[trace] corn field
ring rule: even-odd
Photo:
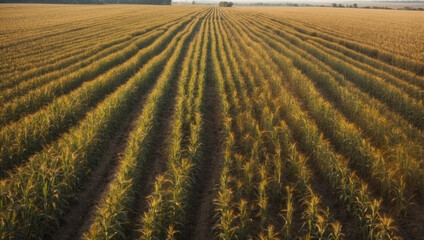
[[[43,5],[1,4],[0,13],[0,239],[269,239],[370,239],[424,239],[424,65],[422,56],[424,29],[403,26],[423,19],[421,15],[404,11],[341,9],[321,10],[317,8],[267,8],[245,7],[221,8],[213,6]],[[385,26],[381,16],[387,16],[387,12],[395,14],[397,18]],[[347,27],[363,23],[364,28],[344,28],[331,19],[343,20]],[[382,44],[379,39],[386,36],[390,39]]]

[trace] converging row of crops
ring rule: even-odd
[[[230,8],[203,6],[137,6],[127,5],[83,6],[2,4],[0,8],[0,145],[0,239],[341,239],[424,239],[424,151],[423,147],[424,115],[424,63],[390,49],[367,44],[353,36],[309,20],[301,21],[291,15],[278,14],[278,9]]]

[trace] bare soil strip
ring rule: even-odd
[[[133,240],[138,238],[140,234],[137,232],[139,220],[148,207],[146,199],[153,190],[154,184],[157,176],[164,173],[166,169],[166,164],[168,153],[167,151],[168,147],[168,139],[172,130],[172,116],[174,113],[175,99],[177,91],[177,83],[176,78],[172,80],[172,85],[170,89],[174,90],[169,95],[165,102],[164,107],[158,117],[158,124],[156,128],[155,138],[152,145],[148,151],[149,160],[145,162],[142,178],[139,184],[140,188],[134,204],[134,211],[130,212],[129,217],[130,221],[129,228],[130,229],[126,236],[131,236]]]
[[[150,89],[144,96],[140,98],[139,102],[135,105],[135,109],[121,122],[121,127],[111,139],[109,145],[99,161],[99,165],[92,173],[84,185],[85,188],[80,191],[77,195],[77,201],[71,204],[70,210],[66,214],[63,219],[64,224],[51,239],[80,239],[82,235],[90,226],[93,221],[93,216],[96,209],[95,207],[101,199],[101,197],[108,188],[109,183],[113,180],[118,163],[120,155],[125,149],[130,132],[134,129],[137,118],[142,111],[145,99],[148,94],[152,89]]]
[[[218,182],[221,168],[220,163],[222,150],[220,137],[221,127],[221,118],[219,109],[218,96],[216,85],[211,64],[208,64],[207,68],[204,95],[204,132],[202,138],[203,146],[202,150],[203,154],[203,161],[200,167],[196,182],[193,188],[191,199],[191,208],[187,215],[188,219],[186,228],[185,239],[204,240],[208,240],[213,238],[213,225],[214,207],[213,209],[214,189]],[[210,56],[207,61],[210,63]]]
[[[182,56],[176,70],[176,76],[172,80],[170,89],[172,90],[167,97],[158,117],[158,122],[156,126],[153,130],[155,132],[152,146],[149,148],[147,155],[150,158],[145,163],[141,180],[139,184],[140,188],[134,204],[134,210],[129,213],[129,229],[125,236],[131,236],[131,239],[138,239],[141,233],[136,230],[140,229],[138,225],[141,218],[148,207],[147,198],[154,188],[156,177],[165,172],[167,166],[168,148],[169,138],[172,132],[172,117],[174,114],[178,87],[177,87],[179,75],[182,71],[184,59],[187,54],[189,44],[198,32],[200,23],[197,24],[191,37],[183,47]]]
[[[332,191],[329,185],[325,183],[324,179],[320,175],[316,170],[312,170],[311,181],[311,185],[313,192],[319,196],[321,200],[322,208],[324,211],[328,208],[334,220],[330,219],[332,221],[336,221],[336,220],[340,222],[342,226],[342,231],[345,240],[353,240],[362,238],[357,230],[355,224],[354,219],[348,215],[343,206],[337,201],[337,197]],[[312,166],[310,169],[314,169]]]
[[[399,225],[400,226],[399,231],[405,235],[404,239],[411,239],[424,240],[424,212],[423,205],[420,205],[414,203],[410,205],[408,210],[408,214],[405,216],[396,217],[395,220]],[[404,233],[407,232],[407,234]]]
[[[154,88],[155,84],[152,85],[135,105],[135,109],[122,122],[122,126],[111,141],[100,162],[100,166],[96,168],[89,180],[85,185],[86,187],[76,198],[81,200],[70,207],[71,211],[64,218],[65,225],[53,236],[53,239],[81,239],[83,233],[86,232],[94,221],[95,206],[98,205],[101,198],[107,190],[109,183],[113,180],[117,168],[120,155],[125,149],[129,135],[134,128],[138,118],[142,112],[146,98]],[[154,183],[154,177],[158,174],[164,172],[166,168],[166,148],[167,138],[170,134],[172,125],[169,120],[173,114],[176,92],[177,80],[172,80],[172,85],[171,89],[176,89],[169,94],[159,117],[159,121],[156,133],[155,146],[150,149],[148,155],[152,156],[153,161],[147,164],[144,176],[146,176],[146,181],[143,180],[140,186],[150,186],[147,188],[142,188],[140,192],[140,196],[146,196],[151,192],[146,190],[150,190]],[[136,229],[135,222],[138,220],[139,212],[130,214],[131,229]],[[145,197],[142,197],[137,200],[135,205],[144,204]],[[180,73],[181,66],[176,71]]]

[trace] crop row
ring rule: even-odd
[[[16,78],[8,76],[1,84],[1,88],[7,88],[15,85],[18,83],[20,84],[37,76],[38,77],[54,70],[58,72],[56,74],[66,75],[67,71],[61,71],[63,68],[67,69],[75,65],[77,66],[83,64],[81,60],[90,57],[90,58],[96,53],[116,44],[126,42],[146,33],[154,29],[156,30],[165,29],[177,21],[177,20],[169,22],[146,22],[141,28],[129,33],[125,29],[115,34],[109,34],[102,38],[102,42],[100,45],[97,41],[99,36],[94,35],[92,38],[87,38],[86,35],[83,43],[87,43],[90,45],[86,46],[80,43],[71,42],[72,50],[66,51],[66,49],[57,49],[51,53],[47,52],[43,52],[43,56],[46,55],[49,62],[41,61],[41,56],[37,55],[35,56],[36,60],[33,60],[39,65],[32,65],[30,69],[26,71],[20,71]],[[23,56],[23,57],[27,63],[29,57]],[[125,33],[126,37],[120,37]],[[79,68],[70,68],[76,70]],[[50,57],[53,53],[54,57]],[[80,50],[84,48],[84,51]]]
[[[289,26],[298,31],[302,33],[307,34],[312,36],[316,36],[329,41],[335,42],[339,44],[348,48],[367,55],[373,58],[381,60],[391,65],[414,73],[422,76],[424,72],[424,65],[418,61],[410,59],[390,53],[382,49],[380,49],[361,43],[356,42],[355,40],[349,39],[332,34],[326,33],[322,31],[312,31],[304,27],[299,27],[298,24],[292,22],[284,21],[280,19],[273,19],[273,21],[281,24]]]
[[[85,239],[193,239],[197,238],[232,239],[385,239],[416,238],[422,230],[413,227],[421,223],[424,177],[422,138],[423,92],[421,64],[353,40],[349,36],[252,10],[207,7],[188,9],[175,7],[168,18],[152,18],[139,27],[133,22],[122,28],[113,21],[127,21],[130,15],[142,19],[137,9],[98,23],[98,15],[89,19],[89,24],[78,27],[79,19],[68,26],[63,22],[56,23],[64,28],[60,30],[48,24],[42,29],[43,35],[21,33],[22,41],[9,46],[21,50],[14,59],[35,59],[42,52],[41,62],[48,63],[44,69],[34,62],[22,67],[24,74],[3,83],[0,100],[0,239],[50,238],[68,224],[77,231],[75,236]],[[77,50],[58,55],[51,61],[46,57],[56,52],[46,47],[48,41],[60,49],[84,47],[82,38],[109,33],[113,29],[120,30],[85,52]],[[79,199],[85,186],[90,187],[98,181],[93,179],[109,158],[114,167],[101,177],[98,193],[93,199]],[[87,210],[79,214],[80,226],[74,226],[66,220],[74,204]],[[31,39],[45,44],[31,50]],[[1,72],[2,76],[13,76],[13,70]],[[70,41],[59,42],[66,36],[71,36]],[[209,232],[199,236],[198,229]],[[109,150],[118,152],[109,157]],[[108,32],[99,29],[110,26]]]
[[[230,133],[227,144],[229,149],[224,154],[224,164],[216,201],[218,237],[222,239],[243,238],[256,235],[259,239],[274,239],[280,231],[274,226],[281,226],[281,222],[285,221],[280,234],[286,239],[290,239],[296,235],[292,233],[293,223],[293,200],[291,196],[293,188],[285,187],[284,164],[286,154],[282,152],[280,135],[278,129],[279,122],[272,112],[275,107],[264,92],[272,91],[266,82],[260,82],[259,78],[249,80],[246,85],[245,76],[254,76],[247,65],[241,64],[239,69],[235,64],[241,57],[234,54],[229,46],[224,46],[221,35],[226,37],[225,42],[230,42],[225,32],[217,33],[220,59],[224,59],[222,69],[215,68],[218,79],[224,74],[221,91],[227,89],[223,94],[230,96],[229,104],[235,119],[236,124],[233,125],[234,133]],[[319,199],[312,193],[299,187],[299,198],[302,206],[302,218],[305,222],[301,232],[306,237],[322,237],[336,234],[338,236],[337,230],[334,232],[325,227],[328,219],[320,208]],[[285,196],[288,209],[284,208],[282,212],[283,218],[278,217],[279,221],[275,222],[271,220],[274,213],[270,211],[272,205],[281,205],[281,200]],[[259,222],[260,230],[252,224],[252,219]],[[254,86],[250,94],[246,86]],[[231,64],[226,64],[227,55],[230,60]],[[228,71],[230,65],[234,76]],[[316,226],[322,227],[319,231]],[[251,112],[256,113],[252,117]]]
[[[66,56],[67,52],[66,51],[62,54],[54,54],[58,58],[49,64],[45,64],[41,67],[34,66],[30,70],[22,72],[17,78],[8,77],[8,80],[2,83],[2,87],[6,90],[12,87],[16,88],[20,85],[27,85],[27,87],[31,87],[32,85],[38,86],[32,82],[38,83],[41,80],[34,80],[40,78],[54,79],[79,69],[90,63],[111,53],[118,51],[129,44],[136,37],[150,31],[150,30],[158,28],[158,26],[154,26],[141,31],[136,36],[128,36],[124,38],[118,38],[122,34],[117,35],[113,35],[108,38],[104,39],[108,43],[101,44],[87,48],[80,45],[76,49],[83,48],[86,50],[80,54],[72,54],[70,58]],[[43,79],[43,83],[49,81]],[[20,90],[21,86],[16,90]],[[48,77],[44,76],[48,74]]]
[[[117,67],[110,70],[91,81],[84,83],[81,87],[67,95],[56,98],[49,105],[32,115],[26,117],[15,123],[10,124],[3,128],[0,134],[2,143],[5,147],[1,149],[1,160],[2,170],[6,170],[19,163],[46,144],[53,140],[84,116],[87,111],[88,111],[99,102],[109,93],[128,80],[137,70],[169,44],[175,33],[187,23],[192,17],[183,20],[178,24],[172,27],[149,46],[140,50],[135,43],[129,50],[129,52],[138,52],[133,56],[126,53],[117,53],[119,59],[125,60],[125,62]],[[157,34],[146,38],[147,41],[152,41]],[[67,81],[72,83],[73,78],[65,79],[64,85]],[[51,83],[60,85],[61,81]],[[89,72],[93,69],[86,69]],[[131,57],[129,60],[125,57]],[[29,100],[32,103],[37,103]],[[105,62],[106,65],[110,63]]]
[[[422,121],[423,117],[422,108],[420,108],[420,101],[412,98],[406,94],[400,89],[385,83],[385,80],[347,62],[322,51],[318,48],[309,46],[300,39],[299,38],[290,36],[287,32],[277,29],[271,25],[267,25],[267,28],[271,28],[273,32],[287,39],[293,45],[300,45],[321,61],[342,74],[348,80],[352,82],[363,91],[380,100],[407,119],[418,128],[422,129]],[[420,95],[420,93],[417,89],[416,95]]]
[[[185,34],[167,63],[155,87],[146,100],[145,105],[136,123],[137,128],[134,129],[128,140],[127,147],[120,161],[120,165],[116,175],[115,181],[112,182],[99,209],[95,215],[95,219],[89,230],[86,234],[86,238],[93,239],[103,238],[107,239],[112,238],[120,238],[125,239],[125,233],[128,228],[129,222],[129,212],[136,207],[134,203],[137,193],[141,187],[148,187],[137,184],[143,174],[146,163],[151,159],[148,152],[152,145],[158,130],[158,118],[162,109],[169,100],[170,91],[175,83],[175,79],[178,73],[176,68],[183,57],[184,46],[190,39],[201,18],[185,33]],[[193,45],[194,41],[192,41],[187,51],[181,74],[178,80],[179,91],[187,81],[188,70],[193,52]],[[179,109],[184,106],[175,106]],[[177,127],[172,131],[178,131]]]
[[[402,138],[399,133],[400,129],[395,131],[388,125],[388,121],[383,118],[386,116],[379,116],[372,111],[365,111],[368,105],[364,103],[359,106],[359,99],[353,95],[350,99],[348,98],[352,91],[352,87],[343,91],[333,82],[329,82],[333,79],[323,71],[323,67],[318,68],[313,66],[314,63],[320,63],[317,61],[311,62],[297,55],[291,51],[292,45],[283,45],[266,37],[262,33],[261,37],[266,39],[273,47],[287,55],[294,62],[295,66],[300,68],[306,74],[319,83],[315,86],[323,85],[323,91],[330,91],[331,95],[336,97],[331,100],[336,101],[346,115],[365,130],[366,134],[371,134],[370,136],[377,140],[379,146],[385,145],[386,151],[392,151],[391,155],[387,154],[383,157],[396,163],[394,169],[401,172],[409,185],[418,192],[422,190],[422,170],[420,170],[420,162],[413,158],[420,159],[420,140],[408,143],[408,139]],[[331,120],[332,124],[326,123],[322,124],[323,128],[328,131],[331,126],[335,126],[333,122],[337,124],[341,122],[340,118],[339,120]],[[339,139],[345,143],[338,146],[350,147],[356,144],[346,144],[347,139],[354,139],[353,136],[347,138],[344,136]],[[371,156],[373,149],[365,150],[367,147],[363,146],[361,151],[369,151],[361,158],[366,160],[365,155]],[[379,171],[371,171],[375,174],[381,170],[383,175],[391,176],[388,172],[383,172],[384,166],[376,167]],[[307,81],[303,81],[299,83],[294,83],[294,88],[306,85]],[[281,61],[285,56],[274,56],[275,61]],[[311,93],[307,93],[300,98],[305,99],[310,98]],[[375,157],[367,164],[376,164],[382,160],[376,162]],[[326,118],[316,115],[317,121],[322,121]],[[316,112],[322,116],[324,109],[321,108]],[[348,155],[354,158],[358,154],[349,153]],[[361,141],[358,133],[356,133],[357,141]],[[342,149],[341,152],[348,152],[347,149]],[[392,148],[397,144],[395,152]],[[392,190],[399,189],[396,185]],[[385,189],[385,187],[379,187],[379,189]],[[362,115],[356,116],[362,112]],[[378,129],[372,129],[373,126]],[[340,130],[334,132],[343,132]],[[383,179],[378,176],[377,179]],[[290,49],[285,46],[290,46]],[[313,100],[310,103],[317,101]],[[391,130],[394,133],[390,134]],[[309,57],[304,54],[303,56]]]
[[[117,18],[107,18],[111,22],[99,21],[90,22],[92,21],[83,22],[83,26],[93,26],[90,28],[78,30],[78,34],[72,32],[67,35],[58,34],[58,38],[53,39],[48,37],[39,43],[31,41],[27,49],[20,49],[24,46],[19,45],[19,49],[14,51],[8,51],[7,54],[21,52],[21,56],[14,55],[10,60],[5,62],[10,65],[4,68],[4,70],[14,70],[17,75],[9,75],[6,79],[13,77],[21,78],[23,72],[31,72],[35,69],[45,69],[49,65],[54,65],[58,62],[66,59],[75,61],[79,57],[87,55],[87,50],[94,48],[101,43],[107,41],[112,41],[121,38],[123,36],[133,37],[139,34],[140,30],[140,26],[137,16],[130,15]],[[167,19],[162,19],[158,20],[158,17],[154,15],[155,11],[144,14],[144,17],[152,17],[147,20],[143,18],[142,28],[154,25],[162,24],[177,20],[184,15],[195,14],[194,10],[190,13],[185,12],[183,13],[177,12],[170,14]],[[132,24],[119,25],[121,20]],[[17,65],[15,68],[12,64],[16,61]],[[133,16],[132,21],[128,20]],[[101,41],[98,40],[101,36]],[[47,46],[42,45],[47,43]],[[39,50],[34,50],[39,48]]]
[[[43,236],[50,233],[59,226],[59,218],[69,206],[69,202],[73,197],[85,178],[88,171],[98,165],[97,160],[112,133],[116,131],[123,116],[133,109],[133,103],[144,93],[148,90],[177,47],[177,43],[184,33],[192,29],[197,18],[188,22],[182,21],[183,26],[188,23],[184,31],[180,31],[162,53],[153,57],[131,78],[103,101],[76,126],[63,136],[49,148],[31,157],[27,165],[20,168],[8,178],[1,182],[0,204],[3,223],[0,230],[3,238],[27,238],[31,236]]]
[[[280,104],[280,111],[284,120],[285,118],[293,130],[297,139],[301,141],[301,145],[317,149],[308,150],[308,154],[325,151],[327,156],[321,155],[312,155],[313,160],[325,162],[332,158],[334,159],[334,164],[340,165],[337,155],[332,155],[333,153],[329,149],[326,142],[320,143],[316,141],[323,141],[321,136],[312,122],[308,122],[306,116],[298,105],[296,109],[296,98],[284,89],[281,85],[278,80],[282,74],[272,70],[272,60],[267,62],[267,67],[262,67],[263,74],[265,74],[263,79],[276,79],[276,81],[271,89],[281,89],[285,91],[278,94],[283,97],[282,102],[278,101]],[[251,50],[250,55],[261,53],[263,55],[257,57],[256,61],[261,61],[261,59],[265,59],[269,52],[264,53],[263,46],[258,45],[253,47],[256,51]],[[275,69],[281,69],[286,72],[283,76],[290,78],[293,73],[297,73],[294,67],[289,65],[285,67],[277,67],[275,64]],[[350,171],[346,169],[339,169],[344,173],[341,175],[337,174],[341,178],[338,183],[346,182],[345,175]],[[358,189],[351,193],[343,193],[346,197],[354,199],[356,194],[355,191],[361,192]],[[357,213],[350,212],[355,215],[356,215],[358,220],[367,215],[367,212]],[[320,173],[329,176],[333,174],[336,169],[331,171],[325,169]],[[338,186],[334,184],[334,179],[330,179],[334,189],[338,189],[338,187],[345,188],[342,184]],[[368,223],[362,222],[363,233],[367,232]],[[355,203],[345,203],[348,209],[355,208]],[[241,35],[236,39],[249,39],[249,37],[245,35]],[[236,19],[232,18],[228,22],[236,22]],[[358,211],[362,211],[368,209],[367,208],[358,209]],[[239,30],[240,34],[245,34],[244,31]],[[244,46],[252,45],[245,42]],[[250,26],[247,24],[241,24],[241,26]],[[373,224],[373,227],[377,228],[377,225]],[[268,100],[272,102],[272,98]],[[368,203],[372,205],[372,201]],[[288,80],[283,80],[283,83]],[[331,163],[330,160],[327,165]],[[367,195],[367,193],[361,193],[363,194]],[[328,153],[331,157],[329,158]]]
[[[187,221],[187,212],[190,206],[189,200],[193,185],[196,181],[196,174],[201,164],[201,135],[203,131],[203,125],[202,106],[206,67],[207,45],[207,35],[208,31],[207,26],[210,18],[210,14],[203,22],[196,39],[192,42],[192,46],[189,49],[190,58],[186,59],[183,66],[178,87],[178,94],[176,100],[175,112],[171,123],[173,127],[168,142],[166,161],[166,171],[162,174],[156,177],[153,190],[148,197],[148,208],[141,217],[140,238],[145,239],[165,238],[170,239],[180,236],[185,236],[184,227]]]

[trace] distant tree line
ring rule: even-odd
[[[221,1],[220,3],[219,1],[219,6],[222,7],[232,7],[233,6],[233,2]]]
[[[357,2],[352,5],[345,5],[334,3],[332,3],[331,7],[344,8],[358,8]],[[392,8],[385,6],[365,6],[359,8],[372,9],[392,9]],[[405,6],[404,8],[398,8],[398,10],[405,10],[420,11],[424,11],[424,8],[417,8]]]
[[[126,4],[142,4],[163,5],[170,5],[172,0],[0,0],[0,3],[45,3],[66,4],[119,4],[117,3]]]
[[[405,10],[420,11],[424,11],[424,8],[423,7],[419,7],[417,8],[405,6],[404,8],[397,8],[400,10]]]
[[[349,5],[343,6],[345,5],[333,3],[332,6],[333,7],[345,8],[343,7],[352,8],[358,8],[358,7],[357,3],[352,4],[354,5]]]

